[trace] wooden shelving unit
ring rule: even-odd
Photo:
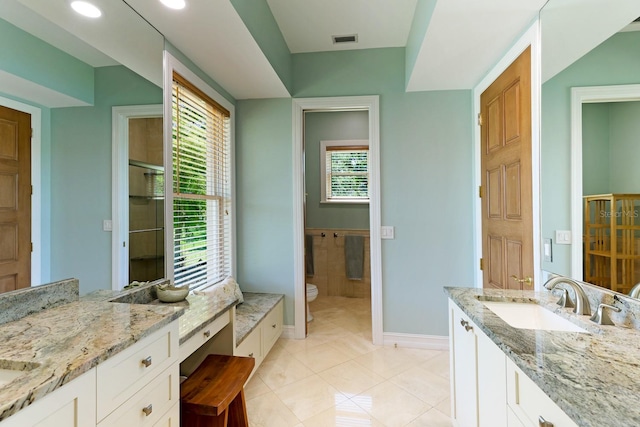
[[[584,196],[584,233],[583,237],[584,251],[584,277],[585,281],[622,293],[628,293],[631,288],[640,281],[640,194],[602,194]]]

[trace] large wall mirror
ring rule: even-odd
[[[0,11],[0,106],[31,113],[34,138],[31,155],[33,192],[31,218],[34,250],[31,260],[30,286],[70,277],[79,278],[82,294],[98,289],[119,289],[132,280],[147,280],[164,276],[164,266],[158,266],[157,261],[163,257],[164,246],[162,240],[164,216],[162,198],[162,63],[164,38],[123,1],[107,0],[92,1],[103,11],[100,18],[89,18],[77,15],[66,0],[3,0]],[[138,269],[130,279],[131,257],[137,257]],[[4,244],[8,239],[0,238],[0,256],[7,255]],[[136,253],[128,255],[118,268],[119,258],[130,250]],[[124,120],[125,126],[118,127],[115,117]],[[120,143],[121,157],[113,148]],[[136,232],[135,241],[129,238],[130,231]],[[145,234],[149,236],[148,242],[141,239]],[[129,213],[134,224],[130,228]]]
[[[640,85],[640,54],[640,22],[635,22],[640,16],[640,2],[633,0],[600,1],[550,0],[541,11],[542,53],[541,154],[541,239],[553,242],[544,253],[542,266],[544,270],[587,281],[626,295],[640,279],[640,178],[636,164],[640,156]]]

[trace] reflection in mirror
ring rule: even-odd
[[[591,282],[626,294],[638,280],[640,232],[635,229],[637,220],[629,222],[637,208],[635,202],[619,196],[612,209],[612,202],[583,197],[603,194],[640,193],[640,181],[635,179],[636,167],[628,164],[636,159],[640,146],[633,137],[638,131],[636,123],[640,123],[640,110],[637,105],[629,95],[579,95],[581,87],[588,92],[595,86],[631,85],[640,83],[640,58],[637,54],[640,37],[638,23],[632,23],[640,14],[640,2],[629,0],[610,2],[592,1],[550,0],[541,12],[542,44],[541,187],[541,238],[553,240],[552,258],[543,259],[544,270]],[[570,244],[559,244],[555,237],[566,235],[563,231],[570,231]],[[621,226],[612,235],[609,218]],[[584,217],[585,200],[589,200],[589,217]]]
[[[31,148],[32,154],[33,206],[32,219],[34,254],[31,258],[32,285],[70,277],[80,278],[81,293],[121,286],[112,276],[112,247],[111,220],[116,225],[120,217],[112,214],[112,184],[117,178],[112,172],[112,107],[117,106],[162,104],[162,62],[163,38],[122,1],[104,0],[96,2],[105,12],[99,22],[80,18],[71,12],[66,1],[3,0],[0,12],[0,104],[31,114],[31,125],[35,132]]]

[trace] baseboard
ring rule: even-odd
[[[294,339],[295,337],[295,327],[292,325],[283,325],[283,329],[282,331],[281,338],[290,339]]]
[[[398,347],[415,348],[437,350],[449,350],[449,336],[436,336],[399,333],[383,333],[383,344],[386,346],[390,346],[397,345]]]

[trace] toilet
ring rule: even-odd
[[[313,301],[317,298],[318,294],[318,290],[316,285],[311,284],[307,283],[306,286],[307,309],[307,322],[309,322],[313,320],[313,316],[312,315],[309,307],[309,303]]]

